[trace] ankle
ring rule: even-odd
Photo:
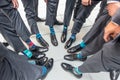
[[[50,33],[53,35],[55,35],[55,32],[53,26],[50,26]]]
[[[79,53],[78,55],[77,53],[77,58],[80,59],[82,59],[83,58],[81,53]]]
[[[29,38],[26,42],[30,49],[31,48],[35,48],[36,47],[34,43],[33,43]]]
[[[82,73],[79,69],[78,67],[74,67],[73,70],[74,74],[81,75]]]
[[[84,41],[83,41],[80,43],[80,47],[84,48],[85,46],[86,48],[86,45]]]
[[[69,38],[74,39],[76,38],[76,33],[72,33],[71,37]]]
[[[33,55],[31,51],[27,49],[21,52],[29,58],[31,58]]]
[[[28,60],[28,63],[36,65],[36,64],[35,60]]]
[[[67,31],[67,29],[68,27],[64,25],[63,30],[63,32]]]
[[[45,76],[47,73],[47,68],[44,66],[42,66],[42,76]]]
[[[37,33],[36,36],[37,39],[42,38],[41,34],[39,33]]]

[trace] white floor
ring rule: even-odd
[[[70,73],[64,71],[61,67],[61,62],[66,62],[71,64],[75,66],[78,66],[82,64],[82,62],[78,61],[76,61],[70,62],[63,59],[63,56],[67,54],[68,54],[66,50],[64,48],[64,43],[62,43],[60,42],[60,38],[63,27],[64,26],[56,26],[54,27],[56,32],[57,37],[59,44],[57,47],[55,47],[51,44],[49,34],[49,30],[48,26],[45,26],[45,23],[38,23],[38,26],[41,33],[47,42],[49,43],[50,47],[48,52],[46,52],[46,55],[50,58],[54,58],[54,66],[52,70],[47,76],[45,79],[46,80],[78,80],[80,79],[78,79],[71,74],[68,74]],[[76,45],[77,44],[81,41],[81,39],[85,34],[91,27],[94,22],[94,20],[98,12],[99,6],[99,4],[93,11],[90,16],[87,20],[83,27],[81,31],[77,36],[77,40],[76,41],[72,46]],[[110,80],[109,78],[109,74],[104,72],[100,72],[102,73],[94,73],[84,74],[83,76],[80,80]],[[63,17],[65,5],[65,0],[60,0],[59,6],[58,9],[58,14],[57,18],[58,20],[63,21]],[[43,18],[45,18],[46,14],[46,3],[45,5],[44,0],[39,0],[39,16]],[[29,30],[30,30],[26,20],[25,15],[23,9],[23,7],[21,3],[21,0],[19,0],[20,5],[19,6],[19,10],[22,17]],[[70,33],[73,23],[72,19],[68,30],[68,38],[69,38],[71,33]],[[36,43],[34,44],[39,45],[34,38],[36,37],[34,36],[31,37],[31,39]],[[5,41],[3,40],[5,39],[1,38],[0,37],[1,41]]]

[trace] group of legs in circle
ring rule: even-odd
[[[85,13],[82,14],[82,12],[79,13],[76,18],[74,24],[74,25],[71,32],[73,33],[67,42],[66,41],[65,48],[69,50],[66,51],[71,54],[67,55],[66,56],[65,54],[64,59],[69,61],[73,61],[78,60],[83,61],[85,62],[81,65],[77,67],[72,66],[71,64],[65,63],[66,62],[61,63],[62,68],[66,71],[70,72],[71,73],[78,78],[81,78],[83,73],[95,73],[103,71],[109,72],[110,74],[110,79],[113,80],[117,80],[120,73],[119,63],[115,63],[118,62],[119,62],[120,58],[116,57],[119,56],[120,42],[120,34],[119,36],[120,30],[118,21],[117,17],[120,17],[120,15],[118,15],[120,12],[116,10],[116,14],[112,16],[111,17],[110,12],[108,8],[110,4],[106,4],[111,1],[107,0],[102,0],[100,7],[99,14],[98,14],[96,19],[92,27],[82,39],[82,41],[77,45],[70,48],[69,47],[75,42],[76,38],[76,33],[77,33],[80,31],[82,23],[83,24],[81,20],[85,21],[83,17],[85,16],[79,16],[81,15],[79,14],[85,15]],[[108,39],[110,40],[106,41],[107,40],[103,37],[107,34],[105,34],[106,27],[109,27],[108,30],[112,27],[113,27],[117,26],[112,23],[114,22],[118,24],[118,25],[117,25],[119,29],[118,34],[115,36],[108,35]],[[98,3],[95,1],[96,3],[89,6],[84,6],[86,10],[85,9],[86,13],[89,13],[89,10],[87,10],[87,7],[90,8],[92,5],[92,9]],[[109,31],[110,34],[112,34],[112,32]],[[84,9],[81,9],[81,11],[83,10]],[[77,27],[77,29],[74,28]],[[114,30],[117,31],[117,29]],[[90,56],[91,54],[93,56]],[[114,6],[116,5],[111,5]],[[88,58],[89,55],[90,57]],[[92,2],[94,3],[94,1]],[[118,2],[119,4],[119,1]],[[80,53],[77,53],[78,52]]]
[[[47,7],[46,20],[44,20],[38,17],[38,0],[22,0],[22,1],[26,15],[27,20],[31,30],[31,33],[29,32],[20,15],[17,9],[18,4],[17,0],[2,0],[0,4],[0,31],[3,36],[7,42],[9,44],[4,43],[0,43],[0,47],[1,51],[0,56],[0,70],[2,70],[0,75],[1,77],[2,75],[1,80],[7,80],[11,79],[16,80],[33,80],[42,79],[46,77],[47,73],[51,70],[53,66],[54,60],[53,58],[48,59],[48,58],[45,53],[49,50],[49,45],[42,36],[39,31],[38,28],[37,22],[41,22],[45,21],[45,24],[49,26],[50,32],[50,36],[51,42],[54,46],[58,46],[58,42],[56,36],[55,30],[54,29],[54,25],[63,25],[63,29],[61,37],[61,42],[65,44],[64,48],[66,49],[69,54],[64,56],[65,61],[66,60],[73,61],[77,60],[84,61],[84,62],[81,66],[75,67],[65,62],[61,63],[61,67],[66,71],[68,71],[78,78],[81,78],[83,73],[93,73],[102,71],[106,71],[110,72],[110,76],[111,80],[117,80],[120,71],[119,54],[118,54],[120,50],[120,36],[118,35],[113,40],[113,36],[110,35],[110,41],[106,43],[104,38],[103,37],[105,34],[104,30],[106,26],[112,26],[110,25],[116,26],[117,22],[117,27],[119,24],[119,18],[118,18],[120,10],[118,10],[116,14],[113,16],[111,16],[107,7],[109,7],[107,3],[108,0],[93,1],[90,0],[91,3],[87,4],[84,3],[84,0],[66,0],[66,3],[64,15],[64,19],[63,23],[58,21],[56,18],[57,14],[57,11],[59,0],[44,0],[48,2],[46,3]],[[99,13],[92,27],[82,39],[82,41],[78,45],[71,47],[71,46],[76,40],[76,34],[79,33],[81,28],[85,22],[87,17],[89,16],[91,12],[99,2],[101,2],[100,7]],[[71,32],[71,37],[67,40],[67,30],[70,23],[71,18],[73,10],[74,10],[73,20],[74,22]],[[36,39],[42,46],[43,47],[37,46],[31,41],[30,36],[35,34],[36,35]],[[13,47],[14,51],[12,51],[6,48],[9,45]],[[28,45],[29,49],[26,48],[26,47],[21,40],[21,39]],[[20,55],[17,53],[22,52],[25,56]],[[112,24],[111,21],[116,22],[116,23]],[[115,71],[116,75],[113,75]],[[91,54],[92,56],[88,58]],[[9,77],[4,77],[7,75]],[[17,77],[13,76],[16,75]],[[12,72],[14,71],[15,73]],[[23,76],[22,78],[20,77]]]

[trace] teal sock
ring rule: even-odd
[[[55,33],[53,26],[50,26],[50,32],[53,36]]]
[[[42,66],[42,76],[45,76],[47,73],[47,68],[44,66]]]
[[[74,69],[73,67],[74,73],[79,75],[83,73],[77,68],[79,67],[75,67]]]
[[[64,25],[63,32],[66,31],[67,31],[67,26]]]
[[[35,64],[34,65],[37,63],[33,60],[29,60],[27,61],[31,64]]]
[[[72,33],[71,37],[69,38],[75,39],[76,37],[76,33]]]
[[[27,49],[22,52],[22,53],[28,57],[29,58],[33,57],[32,56],[32,52],[29,50]]]
[[[79,53],[78,55],[77,53],[77,58],[80,59],[82,59],[83,58],[81,53]]]
[[[83,40],[80,44],[80,48],[81,46],[82,48],[86,47],[86,45]]]
[[[36,38],[39,38],[37,39],[42,38],[41,34],[39,33],[38,33],[36,34]]]

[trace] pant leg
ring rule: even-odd
[[[104,29],[97,37],[88,44],[85,48],[81,50],[83,56],[88,56],[94,54],[100,50],[103,46],[105,42],[103,38],[104,33]]]
[[[96,21],[98,20],[96,19],[100,19],[99,18],[103,13],[103,12],[107,5],[107,0],[102,0],[100,5],[100,9],[98,14],[95,20]]]
[[[56,19],[57,8],[58,6],[59,0],[48,0],[47,7],[46,19],[46,23],[44,24],[51,26],[53,26]]]
[[[35,11],[36,17],[38,17],[38,5],[39,1],[37,0],[33,0],[33,3]]]
[[[105,44],[104,45],[102,49],[91,57],[86,61],[84,62],[82,66],[79,66],[79,71],[80,69],[83,73],[90,72],[97,72],[107,70],[107,71],[112,70],[120,70],[120,53],[119,55],[120,49],[120,35],[119,38],[119,42],[115,40],[109,42]]]
[[[84,6],[82,4],[81,6],[80,10],[81,8],[80,12],[76,18],[72,29],[71,33],[79,33],[81,28],[83,24],[86,20],[86,19],[90,14],[91,12],[94,8],[99,2],[100,1],[95,1],[91,4],[93,5],[88,6]]]
[[[25,50],[26,48],[20,39],[17,33],[15,28],[12,23],[12,19],[10,19],[10,17],[2,10],[0,10],[0,31],[3,36],[10,45],[14,48],[16,52],[19,52]],[[10,11],[12,11],[11,9]],[[21,29],[20,30],[21,32]]]
[[[120,53],[119,55],[120,49],[120,36],[117,37],[113,40],[105,44],[102,49],[102,53],[103,55],[102,54],[103,58],[103,64],[110,70],[120,70]]]
[[[76,6],[74,10],[73,19],[75,20],[81,9],[80,10],[81,6],[80,8],[81,4],[81,0],[76,0]]]
[[[3,56],[3,58],[1,62],[0,63],[0,72],[1,80],[37,80],[42,77],[42,67],[36,65],[30,64],[28,63],[27,59],[22,58],[21,60],[21,56],[19,59],[19,55],[16,55],[15,52],[8,50],[7,48],[0,44],[0,52],[1,50],[0,56]]]
[[[89,58],[80,66],[77,68],[83,73],[96,73],[102,71],[106,71],[106,70],[103,65],[101,58],[101,51],[99,51],[99,52],[95,54]]]
[[[36,20],[35,19],[36,15],[34,7],[34,0],[22,0],[22,1],[24,8],[24,9],[26,13],[27,20],[31,30],[32,34],[34,34],[39,33],[39,32]]]
[[[30,35],[31,35],[23,21],[18,11],[16,10],[18,9],[6,9],[8,10],[4,10],[9,17],[12,21],[12,26],[14,26],[14,28],[16,31],[17,35],[21,37],[23,41],[24,40],[25,41],[29,39]]]
[[[110,19],[111,18],[108,14],[107,10],[105,9],[99,18],[100,19],[97,19],[93,25],[93,27],[88,31],[90,32],[86,32],[88,33],[82,38],[85,43],[88,44],[96,37],[102,32],[100,31],[103,31],[105,26],[106,26],[107,23]]]
[[[56,8],[55,12],[56,10],[55,17],[55,22],[57,19],[57,12],[58,8],[59,0],[58,0],[57,4],[55,10]]]
[[[64,15],[64,24],[65,26],[69,26],[69,25],[71,18],[72,14],[75,4],[76,0],[73,0],[69,1],[71,0],[66,0],[66,5]]]

